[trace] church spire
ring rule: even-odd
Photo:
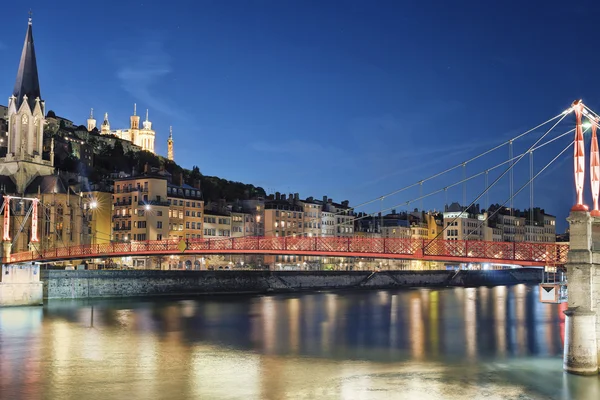
[[[36,102],[36,98],[41,98],[37,67],[32,30],[32,20],[30,11],[28,26],[25,39],[13,94],[16,98],[16,108],[20,108],[25,95],[27,98],[27,102],[33,112]]]

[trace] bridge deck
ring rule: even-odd
[[[65,247],[55,249],[15,253],[4,263],[14,263],[31,261],[46,262],[82,259],[87,258],[103,258],[128,256],[230,254],[257,254],[376,258],[460,262],[482,262],[525,265],[529,266],[562,265],[566,263],[568,244],[552,243],[466,241],[435,240],[419,239],[316,237],[242,237],[240,238],[208,239],[192,239],[184,241],[185,245],[179,240],[167,240],[132,242],[123,242]]]

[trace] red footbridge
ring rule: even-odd
[[[43,263],[72,260],[137,256],[149,256],[231,254],[295,255],[302,256],[377,258],[386,259],[420,260],[442,262],[507,264],[527,266],[554,266],[566,264],[569,245],[565,243],[544,243],[440,240],[389,238],[297,237],[241,237],[239,238],[143,241],[139,242],[121,242],[64,247],[55,249],[24,252],[11,254],[9,259],[4,259],[5,263],[39,262]]]

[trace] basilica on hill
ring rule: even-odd
[[[130,128],[111,130],[111,126],[108,117],[108,113],[105,113],[103,121],[100,128],[100,133],[103,135],[113,135],[123,140],[128,141],[146,151],[148,151],[154,154],[155,150],[154,141],[155,143],[155,132],[152,128],[152,122],[150,122],[147,109],[145,121],[142,122],[142,126],[140,129],[140,116],[137,115],[137,105],[134,103],[134,110],[133,114],[130,118]],[[93,117],[93,108],[87,121],[87,127],[88,131],[92,131],[96,126],[96,121]]]

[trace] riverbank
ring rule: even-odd
[[[44,299],[62,299],[180,295],[196,295],[226,293],[261,293],[351,289],[385,289],[419,287],[467,287],[523,284],[539,284],[542,280],[542,268],[519,268],[514,269],[483,271],[383,271],[379,272],[363,271],[202,271],[122,270],[49,270],[41,271]]]

